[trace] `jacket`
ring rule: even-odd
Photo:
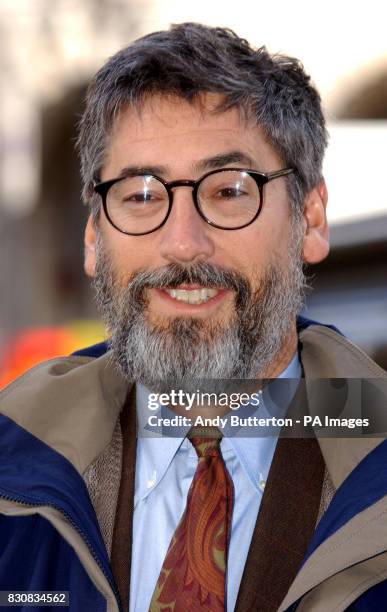
[[[128,383],[111,364],[109,352],[99,346],[92,357],[86,353],[51,360],[32,369],[0,393],[0,590],[43,590],[70,591],[70,611],[118,612],[122,610],[107,551],[83,476],[88,468],[101,454],[111,439],[128,390]],[[382,437],[320,438],[319,443],[328,472],[336,491],[331,503],[318,524],[301,567],[278,611],[312,612],[387,610],[387,441]],[[379,400],[387,396],[387,374],[357,347],[331,328],[302,320],[299,324],[300,356],[306,380],[307,392],[313,395],[313,385],[319,378],[354,378],[373,379],[379,389]],[[364,401],[374,402],[374,395]]]

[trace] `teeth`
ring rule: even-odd
[[[185,290],[181,289],[164,289],[171,297],[180,301],[190,304],[200,304],[207,301],[218,294],[218,290],[213,288],[203,288],[199,289]]]

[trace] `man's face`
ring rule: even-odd
[[[303,282],[301,262],[302,223],[295,229],[284,177],[265,184],[263,208],[257,220],[241,230],[227,231],[210,226],[199,215],[194,207],[191,187],[177,187],[173,192],[173,208],[165,225],[149,235],[131,236],[120,233],[110,224],[102,210],[96,230],[90,220],[86,232],[86,272],[95,277],[100,306],[111,330],[113,346],[121,366],[128,375],[149,384],[151,375],[160,378],[174,375],[223,378],[255,376],[264,372],[290,341],[294,352],[294,321]],[[190,104],[178,98],[154,97],[141,107],[141,113],[129,108],[120,114],[113,129],[100,181],[116,178],[126,167],[137,167],[170,181],[182,179],[198,179],[208,171],[221,167],[237,167],[269,172],[284,168],[283,162],[266,139],[260,127],[244,119],[236,109],[214,114],[210,111],[219,100],[216,94],[208,94],[198,103]],[[197,290],[207,287],[214,291],[198,295]],[[171,288],[179,289],[175,297],[171,296]]]

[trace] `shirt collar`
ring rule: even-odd
[[[147,420],[149,416],[148,402],[150,391],[143,385],[139,383],[136,386],[136,405],[138,424],[138,430],[136,471],[134,505],[136,505],[140,499],[144,499],[158,484],[164,475],[183,441],[186,434],[189,428],[178,437],[160,436],[159,432],[153,433],[147,426]],[[161,407],[152,413],[158,415],[161,411]]]
[[[259,437],[245,437],[231,436],[222,440],[222,444],[226,447],[230,445],[234,450],[242,465],[252,485],[257,488],[262,492],[267,479],[278,436]],[[271,414],[275,414],[279,417],[284,415],[297,389],[302,373],[301,365],[298,357],[298,353],[296,353],[286,368],[279,374],[277,378],[282,379],[290,379],[287,394],[287,403],[282,408],[280,413],[277,407],[275,411],[268,410],[270,399],[268,395],[264,394],[263,397],[264,408]]]

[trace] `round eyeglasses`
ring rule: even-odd
[[[223,230],[236,230],[244,228],[256,220],[261,211],[263,203],[263,187],[269,181],[292,173],[294,169],[288,168],[268,173],[236,168],[226,168],[209,172],[196,181],[190,180],[179,180],[168,182],[157,176],[140,172],[133,175],[118,178],[95,184],[94,191],[101,196],[104,211],[108,220],[118,231],[130,235],[144,235],[154,232],[165,224],[172,210],[173,198],[173,190],[177,187],[192,187],[193,201],[198,214],[210,225]]]

